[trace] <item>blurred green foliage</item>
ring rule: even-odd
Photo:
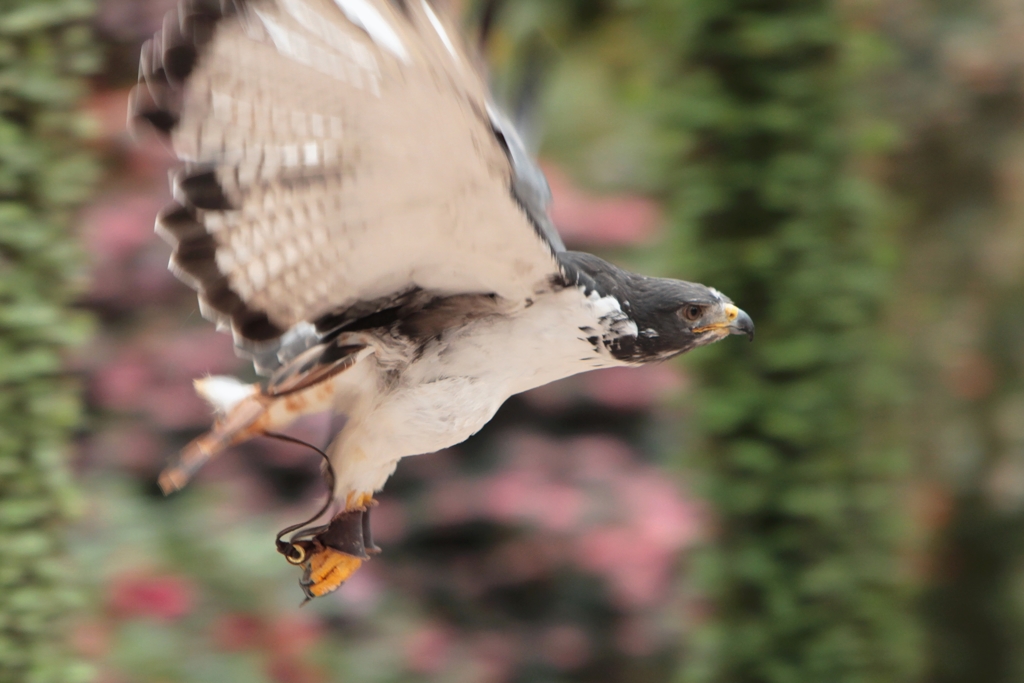
[[[904,568],[898,563],[902,541],[900,490],[908,474],[909,456],[894,438],[892,368],[885,365],[885,308],[891,282],[884,227],[885,205],[877,190],[851,169],[856,158],[887,137],[885,126],[863,135],[864,121],[852,117],[859,65],[873,63],[871,39],[846,34],[834,3],[807,1],[691,0],[655,3],[652,33],[661,39],[665,80],[658,102],[665,126],[678,132],[678,162],[666,179],[677,224],[677,253],[687,276],[718,286],[754,317],[758,332],[754,345],[720,344],[693,356],[704,385],[695,404],[702,438],[693,449],[719,517],[720,534],[715,551],[704,558],[703,579],[715,606],[715,617],[697,633],[687,659],[685,680],[782,683],[801,681],[872,682],[911,680],[918,665],[919,642]]]
[[[894,27],[894,38],[907,49],[891,88],[901,126],[912,134],[893,167],[892,184],[906,199],[910,219],[903,233],[905,261],[901,274],[901,304],[907,313],[907,334],[918,351],[908,364],[919,388],[907,434],[920,458],[918,477],[930,530],[935,534],[927,551],[927,580],[922,612],[928,631],[928,679],[940,683],[1012,683],[1024,679],[1024,458],[1024,77],[1024,3],[981,0],[970,3],[930,3],[908,9],[905,20]]]
[[[912,470],[898,422],[907,384],[894,353],[887,313],[892,304],[898,228],[893,200],[866,171],[901,140],[897,128],[883,118],[874,90],[882,67],[890,67],[895,53],[867,21],[844,15],[833,3],[798,0],[770,2],[704,0],[586,3],[565,2],[515,4],[504,15],[519,43],[546,45],[528,32],[538,25],[558,59],[543,117],[556,158],[575,159],[574,167],[594,184],[639,188],[662,196],[670,208],[674,248],[646,257],[642,268],[709,283],[731,296],[758,324],[755,344],[721,343],[688,357],[701,379],[683,458],[715,507],[719,536],[696,565],[701,594],[688,621],[681,678],[690,681],[912,681],[920,667],[921,643],[906,557],[910,541],[903,494]]]
[[[89,678],[89,669],[61,655],[62,619],[76,603],[75,574],[67,564],[62,538],[76,498],[65,463],[68,435],[79,422],[78,388],[62,368],[62,351],[84,339],[89,329],[88,319],[69,310],[81,272],[81,259],[68,228],[73,209],[87,197],[96,177],[96,167],[82,142],[87,129],[75,107],[85,92],[84,76],[97,68],[97,54],[85,22],[92,13],[92,2],[25,0],[5,3],[0,13],[0,385],[0,412],[4,423],[0,433],[0,680],[71,683]]]

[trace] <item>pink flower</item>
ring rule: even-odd
[[[152,431],[140,425],[133,425],[122,427],[111,427],[94,435],[89,446],[89,456],[95,463],[112,464],[150,477],[155,464],[162,462],[166,455],[163,443],[157,439]]]
[[[155,384],[140,400],[138,407],[143,409],[156,424],[167,429],[183,429],[197,427],[207,428],[213,419],[212,409],[196,394],[191,382],[181,381]]]
[[[138,407],[142,398],[151,388],[155,380],[148,361],[144,355],[131,349],[122,349],[121,353],[112,361],[100,367],[93,376],[91,390],[94,400],[101,406],[108,409],[128,411]]]
[[[447,661],[453,638],[451,633],[444,625],[434,623],[423,626],[407,638],[404,647],[406,665],[409,670],[422,674],[428,674],[435,673],[443,669]]]
[[[486,573],[489,580],[500,583],[521,583],[544,576],[551,568],[553,558],[541,542],[531,539],[517,539],[504,544],[495,551],[489,559],[490,568]]]
[[[585,569],[602,576],[609,582],[613,598],[622,609],[633,609],[651,606],[663,595],[668,586],[671,564],[675,555],[640,537],[627,527],[605,527],[596,529],[586,534],[577,542],[576,551],[577,562]]]
[[[128,107],[129,89],[122,90],[102,90],[91,94],[84,104],[86,111],[99,126],[99,135],[108,142],[113,138],[123,135],[127,132],[125,112]]]
[[[211,326],[204,326],[161,337],[151,345],[154,365],[159,369],[161,375],[169,379],[179,378],[191,382],[195,377],[207,374],[218,374],[231,373],[239,369],[242,365],[235,353],[230,335],[218,332]]]
[[[228,614],[217,619],[212,628],[212,639],[216,647],[221,650],[231,652],[252,649],[262,646],[265,641],[266,631],[266,625],[261,617],[255,615],[238,613],[240,614]]]
[[[628,528],[623,527],[607,526],[592,529],[578,539],[576,546],[576,558],[581,567],[593,573],[604,574],[610,574],[615,571],[616,565],[629,563],[633,544],[633,537]]]
[[[187,295],[181,284],[166,266],[169,256],[169,250],[162,243],[156,242],[132,259],[129,272],[116,284],[120,289],[114,293],[122,305],[137,308],[153,303],[172,303]],[[101,293],[109,290],[98,289]]]
[[[619,195],[600,197],[584,192],[576,187],[565,173],[555,166],[545,163],[543,167],[553,193],[552,219],[567,242],[572,242],[596,245],[628,245],[650,240],[656,233],[661,217],[657,204],[649,199],[637,196]]]
[[[578,477],[585,481],[599,481],[613,479],[621,476],[623,471],[632,466],[637,457],[627,444],[615,438],[606,436],[588,436],[573,439],[568,445],[567,451]]]
[[[85,246],[93,256],[94,262],[104,267],[123,261],[150,244],[153,238],[153,222],[164,201],[144,195],[112,196],[88,208],[82,219]]]
[[[643,609],[652,607],[665,598],[670,584],[671,568],[674,556],[651,546],[637,545],[632,548],[633,554],[628,561],[612,568],[609,577],[613,598],[620,608],[627,610]]]
[[[460,479],[440,480],[430,491],[427,503],[432,521],[437,524],[447,525],[463,523],[469,520],[474,516],[477,509],[477,486],[468,480]]]
[[[307,612],[303,614],[278,615],[269,622],[268,645],[273,652],[283,658],[294,658],[306,652],[321,639],[323,627],[320,621],[313,615]]]
[[[70,634],[70,643],[75,652],[79,655],[91,659],[99,659],[103,657],[109,652],[112,641],[110,623],[105,620],[100,620],[93,617],[84,619],[74,624]]]
[[[162,183],[159,187],[161,194],[167,193],[166,186],[166,173],[168,168],[174,166],[178,163],[164,140],[155,133],[145,133],[124,149],[126,159],[125,172],[132,177],[147,180],[155,184]]]
[[[702,525],[700,507],[684,499],[678,486],[663,473],[651,468],[644,468],[645,472],[617,481],[619,503],[630,517],[635,535],[668,551],[675,551],[693,542],[699,537]]]
[[[677,367],[667,364],[652,364],[636,368],[610,368],[588,373],[581,378],[588,393],[599,402],[620,409],[644,409],[650,407],[667,396],[679,393],[685,386],[684,377]]]
[[[320,683],[325,680],[323,672],[294,658],[286,657],[272,657],[267,666],[268,677],[275,683]]]
[[[160,29],[162,20],[166,13],[175,9],[178,4],[173,0],[154,0],[143,3],[121,0],[108,0],[100,4],[96,20],[105,32],[124,42],[133,41],[140,42]],[[121,106],[123,120],[125,107]]]
[[[189,613],[193,606],[195,591],[194,586],[183,577],[170,575],[160,576],[123,576],[114,580],[111,587],[108,602],[113,613],[123,618],[144,617],[151,617],[171,621],[179,619]]]
[[[380,565],[372,563],[364,566],[350,578],[346,580],[342,588],[335,593],[336,599],[343,603],[345,612],[352,615],[368,615],[376,609],[384,591],[381,580],[377,576],[376,572]]]
[[[322,465],[322,458],[313,450],[300,445],[269,438],[257,440],[256,444],[265,460],[279,467],[298,467],[307,466],[312,470],[318,471]],[[282,430],[286,434],[324,449],[332,434],[331,415],[325,412],[318,414],[303,416]]]
[[[371,521],[374,540],[380,544],[393,544],[399,542],[405,535],[408,523],[405,507],[400,502],[392,498],[383,498],[371,513]]]
[[[541,482],[536,473],[528,470],[513,470],[497,473],[484,482],[482,487],[484,491],[483,505],[485,513],[497,521],[512,523],[520,521],[525,510],[532,506],[532,501]]]
[[[524,512],[539,526],[550,531],[564,533],[573,529],[580,521],[585,505],[585,498],[580,491],[571,486],[558,484],[549,484],[538,487],[534,495],[530,500],[530,505]]]
[[[563,443],[530,431],[515,435],[511,440],[511,444],[508,451],[509,455],[508,459],[515,467],[534,472],[543,472],[550,471],[554,463],[560,463],[563,452]]]
[[[558,669],[567,670],[579,668],[589,660],[591,655],[591,645],[587,635],[580,627],[573,625],[556,625],[545,630],[541,637],[540,649],[545,659]]]
[[[512,636],[496,632],[486,632],[478,635],[474,638],[470,646],[476,660],[480,667],[479,680],[483,683],[496,683],[507,680],[515,662],[519,659],[521,644]]]
[[[538,387],[521,394],[522,398],[533,408],[541,412],[554,413],[570,408],[577,399],[578,391],[576,387],[577,378],[568,378]]]

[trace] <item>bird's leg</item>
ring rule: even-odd
[[[270,401],[262,394],[255,394],[240,402],[225,415],[216,421],[210,430],[187,444],[173,461],[161,472],[158,482],[165,495],[182,489],[188,482],[209,459],[231,446],[248,440],[271,428],[277,428],[282,425],[270,424],[268,410]]]
[[[366,552],[362,533],[364,510],[355,509],[343,511],[333,518],[325,530],[313,538],[314,547],[303,567],[304,571],[300,581],[300,585],[308,598],[323,596],[335,590],[356,571],[369,556]]]
[[[210,379],[196,381],[197,392],[217,408],[220,415],[209,431],[190,442],[160,475],[158,483],[165,494],[180,490],[208,460],[227,448],[263,434],[283,429],[301,416],[330,410],[333,395],[332,374],[324,379],[283,394],[269,392],[259,385],[238,385],[245,395],[234,403],[226,405],[211,396]]]
[[[333,517],[328,525],[306,531],[313,534],[308,540],[278,541],[278,549],[291,563],[302,567],[304,571],[299,583],[308,599],[325,595],[334,591],[361,567],[362,563],[381,551],[372,542],[369,519],[370,509],[377,504],[370,494],[348,495],[345,509]],[[297,535],[302,536],[301,530]]]

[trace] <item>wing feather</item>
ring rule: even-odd
[[[192,0],[143,51],[139,87],[133,98],[134,116],[170,133],[174,150],[187,163],[174,182],[176,204],[161,214],[158,231],[176,246],[171,268],[199,291],[204,314],[231,326],[240,346],[275,345],[288,330],[335,312],[419,288],[444,294],[491,293],[513,300],[528,298],[560,271],[554,253],[563,249],[546,216],[546,186],[531,162],[511,158],[521,153],[510,126],[490,108],[486,88],[463,49],[424,2],[404,2],[402,12],[383,0],[259,0],[231,3]]]

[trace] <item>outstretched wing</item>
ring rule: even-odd
[[[241,349],[275,351],[308,333],[319,319],[343,317],[348,309],[371,313],[394,298],[419,289],[445,294],[490,293],[513,300],[527,298],[559,271],[555,253],[565,250],[547,218],[548,187],[509,125],[489,104],[486,88],[458,39],[425,0],[191,0],[184,3],[143,50],[139,85],[133,95],[132,115],[167,133],[185,166],[174,178],[175,203],[159,216],[158,229],[174,246],[171,269],[198,290],[203,315],[230,326]]]

